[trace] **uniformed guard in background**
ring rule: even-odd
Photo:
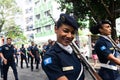
[[[77,32],[78,26],[76,20],[72,17],[66,14],[61,14],[59,20],[58,20],[56,25],[55,27],[55,31],[57,40],[53,46],[45,53],[42,61],[42,67],[45,72],[47,75],[49,79],[50,80],[84,80],[84,72],[82,63],[80,61],[76,55],[75,55],[73,50],[71,46],[70,45],[70,44],[74,38],[75,36],[76,30]]]
[[[16,66],[18,66],[18,55],[19,57],[18,51],[16,46],[14,44],[14,55]]]
[[[23,60],[25,60],[26,66],[28,69],[29,65],[28,67],[28,62],[26,56],[26,50],[24,46],[24,44],[22,44],[22,47],[20,49],[21,61],[21,68],[23,68]]]
[[[3,61],[1,57],[0,59],[0,73],[2,79],[3,77]]]
[[[96,52],[98,57],[101,64],[101,67],[99,71],[99,74],[103,80],[120,80],[120,74],[118,70],[117,65],[119,65],[120,67],[120,60],[118,57],[117,59],[118,53],[118,52],[115,48],[113,43],[111,42],[110,38],[112,29],[111,28],[111,23],[109,21],[105,20],[101,21],[97,24],[94,26],[90,27],[90,31],[94,34],[100,34],[100,35],[97,41],[96,40],[95,48],[95,52]]]
[[[33,63],[35,60],[36,58],[37,60],[36,65],[36,69],[38,69],[39,65],[39,64],[36,54],[40,52],[39,51],[34,42],[31,42],[31,46],[29,48],[29,53],[31,57],[31,71],[33,71],[34,67],[33,68]]]
[[[45,52],[51,48],[52,44],[52,40],[50,39],[48,39],[48,44],[46,45]]]
[[[35,56],[36,69],[39,69],[40,57],[39,49],[36,43],[35,48],[35,53],[36,51]]]
[[[11,44],[12,40],[11,38],[7,38],[7,44],[3,45],[0,49],[0,55],[3,60],[3,80],[7,80],[7,75],[9,67],[10,65],[13,70],[14,76],[15,76],[15,80],[18,80],[18,75],[15,62],[14,57],[14,46]]]
[[[28,46],[27,49],[27,60],[29,64],[30,60],[30,56],[31,57],[29,52],[30,50],[30,46]]]

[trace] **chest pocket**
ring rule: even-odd
[[[8,51],[9,49],[9,47],[5,47],[5,50]]]
[[[74,54],[68,54],[62,53],[64,54],[60,54],[59,58],[60,56],[60,62],[62,70],[62,71],[66,72],[71,71],[69,72],[73,71],[81,69],[80,68],[80,63],[77,58],[76,58]]]

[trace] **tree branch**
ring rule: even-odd
[[[101,0],[101,2],[105,8],[110,17],[113,18],[113,17],[108,8],[104,2],[105,1]]]
[[[98,21],[101,20],[97,17],[96,16],[97,16],[95,12],[92,8],[90,4],[90,1],[89,0],[85,0],[86,3],[90,9],[90,10],[94,16],[92,16],[97,18],[94,18],[95,22],[94,20],[95,24],[97,21],[98,19]],[[97,19],[97,20],[96,20],[96,19]]]

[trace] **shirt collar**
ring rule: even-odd
[[[108,37],[109,36],[111,39],[111,35],[105,36],[106,35],[99,35],[102,37],[106,39],[111,42],[112,45],[114,45]]]
[[[104,35],[99,35],[102,37],[110,41],[108,37]],[[111,37],[111,35],[107,35],[110,37]]]
[[[70,54],[72,54],[73,50],[71,46],[70,45],[66,46],[62,45],[61,43],[57,42],[57,43],[59,46]]]

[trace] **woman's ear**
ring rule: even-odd
[[[54,29],[55,33],[57,33],[58,28],[55,26]]]
[[[102,30],[103,29],[99,28],[99,32],[102,32]]]

